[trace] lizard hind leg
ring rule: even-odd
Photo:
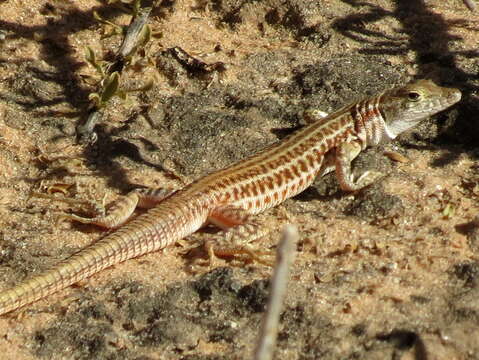
[[[205,248],[209,257],[210,264],[211,266],[217,256],[240,256],[245,257],[249,260],[270,266],[272,262],[267,255],[271,255],[270,251],[262,251],[250,243],[267,235],[270,232],[256,222],[250,220],[252,216],[243,209],[230,206],[217,208],[213,211],[207,220],[223,230],[213,235],[205,243]]]
[[[176,191],[168,188],[143,188],[141,189],[136,189],[116,200],[108,210],[108,211],[103,210],[100,215],[92,218],[86,218],[71,214],[66,214],[62,217],[87,224],[92,224],[109,229],[116,228],[122,225],[130,219],[137,208],[149,209],[155,206],[166,198],[170,196]]]
[[[160,188],[154,189],[147,188],[143,189],[136,189],[132,191],[125,196],[122,196],[113,202],[111,207],[106,211],[104,207],[92,202],[65,198],[64,199],[42,194],[35,194],[35,196],[46,198],[51,198],[55,200],[69,203],[87,205],[95,209],[97,215],[90,218],[72,214],[65,214],[61,215],[61,219],[68,219],[86,224],[93,224],[108,229],[112,229],[117,228],[129,220],[137,207],[147,209],[151,208],[155,206],[166,198],[170,196],[176,191],[168,188]]]

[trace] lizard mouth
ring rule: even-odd
[[[462,95],[461,91],[455,88],[449,88],[447,89],[449,93],[447,99],[448,99],[448,103],[451,105],[456,103],[461,99]]]

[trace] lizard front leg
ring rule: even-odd
[[[355,159],[358,156],[362,149],[361,144],[357,141],[353,141],[351,142],[346,142],[342,143],[336,147],[336,156],[335,163],[336,175],[339,183],[342,190],[347,191],[356,191],[368,186],[384,175],[382,173],[375,171],[365,171],[355,182],[351,169],[351,161]]]
[[[252,215],[248,214],[244,209],[230,206],[214,209],[207,220],[223,230],[213,235],[210,239],[205,242],[205,247],[208,253],[211,263],[217,255],[222,256],[229,256],[240,255],[245,256],[250,259],[266,265],[271,265],[271,262],[263,256],[270,252],[261,252],[250,243],[267,235],[270,232],[256,222],[251,220]]]

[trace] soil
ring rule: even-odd
[[[59,214],[79,211],[77,206],[30,195],[34,192],[54,191],[55,195],[107,203],[138,186],[178,188],[205,174],[221,168],[287,136],[303,124],[301,113],[311,107],[329,112],[345,104],[415,78],[427,78],[464,92],[460,104],[430,119],[392,143],[364,151],[353,165],[357,174],[373,168],[387,175],[373,186],[351,195],[340,190],[333,173],[317,180],[307,191],[258,217],[272,233],[261,242],[263,249],[274,249],[283,223],[297,224],[301,236],[280,323],[275,359],[479,359],[479,193],[478,140],[478,13],[470,13],[460,0],[427,1],[275,0],[163,0],[156,3],[149,20],[154,35],[122,75],[121,88],[132,89],[154,79],[152,89],[129,93],[127,99],[113,98],[95,130],[96,143],[79,143],[74,129],[86,119],[90,96],[100,78],[85,59],[85,47],[91,47],[99,59],[111,59],[121,44],[122,35],[108,36],[113,28],[94,18],[94,11],[114,24],[127,25],[132,17],[116,3],[82,0],[71,2],[37,0],[0,2],[0,288],[5,289],[51,266],[105,235],[103,229],[59,220]],[[267,298],[271,268],[254,263],[245,264],[235,259],[219,259],[215,267],[195,265],[205,255],[200,246],[188,252],[188,244],[201,244],[214,229],[206,229],[167,249],[119,264],[42,300],[0,317],[0,352],[3,359],[251,359]],[[171,54],[174,46],[209,64],[224,63],[219,71],[192,71]],[[390,151],[402,154],[400,163],[383,154]]]

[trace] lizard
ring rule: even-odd
[[[429,80],[418,80],[345,106],[325,117],[315,111],[305,112],[307,125],[278,142],[273,144],[256,154],[223,169],[205,176],[178,190],[168,189],[149,189],[135,190],[123,197],[106,213],[90,218],[67,215],[74,220],[116,230],[98,241],[74,254],[51,269],[40,273],[0,293],[0,314],[6,313],[43,298],[120,262],[164,248],[195,232],[207,223],[211,223],[220,228],[219,232],[212,235],[206,243],[209,254],[244,254],[254,260],[261,260],[251,243],[267,235],[267,230],[254,220],[253,215],[275,206],[287,199],[298,194],[311,185],[316,177],[335,171],[341,189],[345,191],[357,191],[371,184],[384,175],[378,171],[367,171],[355,179],[351,170],[351,163],[364,148],[390,141],[428,117],[446,109],[460,100],[462,94],[458,89],[439,86]],[[147,208],[147,212],[131,218],[137,206]]]

